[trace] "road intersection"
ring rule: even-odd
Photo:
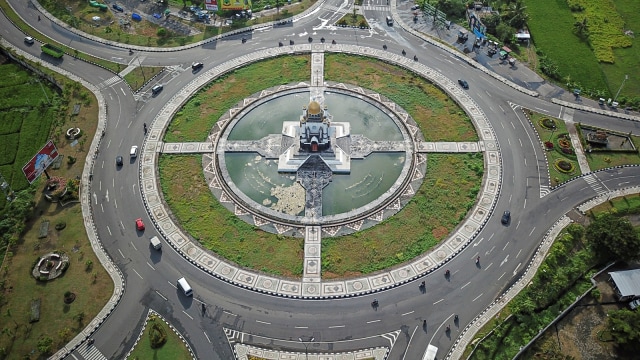
[[[67,57],[62,62],[47,65],[62,70],[89,86],[98,96],[102,109],[99,129],[107,132],[92,143],[91,166],[82,177],[89,190],[82,198],[90,241],[116,281],[116,294],[95,321],[66,348],[76,358],[122,358],[134,344],[148,310],[153,308],[185,335],[197,358],[228,359],[247,345],[303,354],[307,347],[301,339],[314,339],[308,346],[309,353],[337,353],[376,348],[390,359],[420,359],[429,342],[439,347],[438,358],[444,358],[453,348],[452,357],[457,358],[464,346],[453,346],[484,321],[483,317],[506,291],[523,285],[517,281],[527,270],[542,241],[548,243],[548,234],[566,222],[565,214],[582,203],[617,190],[640,185],[638,167],[617,168],[591,173],[551,190],[544,154],[538,138],[520,109],[526,107],[554,116],[568,112],[566,107],[535,96],[534,92],[477,66],[446,48],[402,26],[395,0],[387,7],[373,2],[363,8],[372,25],[372,30],[346,29],[330,26],[349,6],[343,1],[322,1],[289,24],[257,28],[244,45],[239,41],[243,34],[231,35],[206,43],[187,46],[182,49],[135,49],[131,55],[127,46],[101,43],[76,34],[47,17],[41,22],[34,21],[37,12],[25,2],[9,1],[19,14],[45,35],[87,53],[125,64],[172,66],[171,71],[152,80],[141,94],[134,95],[126,84],[107,70]],[[466,235],[467,242],[456,244],[455,235],[446,246],[450,250],[437,263],[378,292],[313,299],[256,291],[197,265],[187,253],[168,247],[161,254],[149,250],[144,239],[157,233],[149,226],[146,233],[135,236],[132,220],[142,216],[147,224],[158,224],[141,195],[148,185],[145,181],[145,153],[138,161],[126,162],[121,170],[112,165],[116,155],[126,153],[131,145],[146,145],[142,122],[162,128],[157,119],[171,115],[166,105],[185,100],[197,87],[189,66],[195,58],[210,69],[220,66],[243,66],[252,54],[264,52],[309,52],[324,37],[326,51],[380,54],[417,68],[424,64],[453,84],[462,76],[472,87],[465,95],[485,115],[493,130],[480,137],[499,146],[500,178],[490,210],[499,216],[484,215],[477,228]],[[635,131],[636,122],[577,109],[572,116],[582,122],[623,132]],[[1,30],[4,39],[34,57],[40,58],[39,47],[26,47],[22,42],[23,35],[13,27]],[[192,299],[181,297],[174,284],[181,275],[189,279],[197,296]],[[84,354],[75,347],[93,332],[99,354]],[[498,218],[505,208],[514,214],[510,226],[502,226]],[[394,15],[396,25],[390,28],[383,23],[389,8]],[[155,97],[150,95],[151,85],[162,83],[165,89]],[[420,293],[418,283],[425,280],[427,292]],[[374,296],[380,302],[377,308],[369,306]],[[481,256],[480,266],[475,266],[475,256]],[[453,313],[460,315],[456,325],[452,319]],[[451,270],[451,277],[444,277],[445,268]],[[444,89],[451,94],[460,89]],[[451,333],[442,330],[451,325]]]

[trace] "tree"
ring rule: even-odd
[[[613,337],[615,342],[623,349],[629,351],[640,351],[640,312],[636,311],[632,311],[625,309],[620,310],[613,310],[608,313],[608,329]]]
[[[515,33],[514,29],[508,24],[503,22],[502,22],[497,26],[496,31],[496,36],[501,42],[506,43],[510,43],[510,41]]]
[[[588,227],[586,231],[585,236],[590,246],[603,261],[614,260],[632,260],[640,258],[640,239],[628,219],[614,216],[610,212],[597,217]]]
[[[588,37],[589,35],[589,28],[586,15],[582,20],[583,21],[576,21],[574,24],[574,31],[579,37],[583,38],[583,39]]]
[[[519,0],[510,3],[504,7],[503,13],[503,17],[506,22],[512,26],[519,29],[523,27],[528,19],[528,15],[526,12],[526,7],[521,0]]]
[[[493,34],[494,34],[495,36],[497,27],[501,22],[501,20],[500,15],[496,14],[492,14],[492,15],[485,17],[482,21],[483,23],[486,27],[488,33]]]

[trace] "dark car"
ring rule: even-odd
[[[121,156],[117,156],[116,159],[116,166],[123,166],[123,157]]]
[[[197,62],[196,62],[192,64],[192,67],[191,65],[193,71],[195,71],[201,69],[203,67],[203,63]]]
[[[501,219],[502,224],[507,225],[510,221],[511,216],[510,211],[504,211],[504,212]]]
[[[467,81],[460,79],[459,78],[458,82],[463,89],[468,89],[469,87],[469,86],[467,82]]]
[[[113,9],[119,12],[124,12],[123,6],[122,8],[120,5],[114,3],[112,6]]]
[[[420,5],[415,5],[411,7],[411,10],[418,10],[420,7]]]
[[[163,89],[163,85],[158,84],[160,85],[155,85],[152,89],[152,95],[156,95],[162,91]]]

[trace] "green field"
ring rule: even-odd
[[[640,61],[640,43],[637,37],[630,37],[623,34],[623,30],[633,30],[636,35],[640,33],[638,4],[637,0],[579,0],[574,2],[581,3],[586,9],[581,12],[572,13],[567,1],[527,0],[526,4],[529,17],[528,25],[537,49],[540,50],[557,64],[563,85],[569,82],[578,84],[585,94],[603,89],[605,97],[614,97],[626,75],[630,76],[621,91],[619,100],[629,99],[640,96],[640,82],[635,79]],[[582,39],[574,32],[574,22],[586,16],[590,34],[588,39]],[[630,43],[633,46],[622,48]]]
[[[38,151],[46,143],[49,138],[55,115],[54,106],[59,100],[55,90],[50,84],[30,74],[17,65],[9,63],[0,66],[0,76],[3,80],[0,84],[0,172],[15,191],[26,189],[29,185],[21,169]],[[6,201],[3,195],[0,199],[0,209],[4,208]]]

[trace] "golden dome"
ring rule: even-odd
[[[307,111],[308,115],[317,115],[321,113],[321,107],[319,103],[315,101],[311,101],[308,106],[308,107]]]

